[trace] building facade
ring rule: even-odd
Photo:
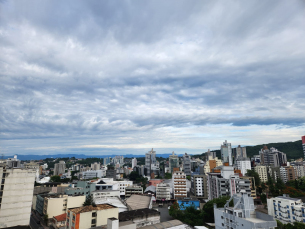
[[[68,229],[72,229],[76,228],[81,229],[87,229],[92,227],[96,227],[100,226],[107,225],[107,219],[112,217],[117,218],[119,213],[117,208],[108,204],[98,204],[100,205],[90,206],[85,206],[77,208],[69,209],[67,212],[67,221],[66,226]]]
[[[183,167],[185,175],[189,176],[190,174],[191,176],[191,161],[190,154],[189,156],[186,152],[183,156]]]
[[[136,165],[137,167],[137,160],[138,159],[134,158],[132,160],[132,170]]]
[[[264,183],[268,181],[268,179],[267,166],[256,166],[255,168],[255,172],[257,172],[259,176],[261,181]]]
[[[304,214],[305,210],[305,206],[303,203],[301,199],[291,198],[288,196],[284,194],[284,196],[280,196],[268,199],[267,198],[268,214],[270,215],[277,219],[287,222],[294,222],[296,221],[305,223],[305,216]]]
[[[176,171],[174,170],[172,175],[172,179],[174,190],[174,198],[187,197],[187,190],[186,179],[186,175],[185,173],[180,171]]]
[[[178,168],[179,166],[179,160],[178,156],[174,154],[174,152],[171,153],[173,154],[169,156],[169,165],[170,173],[173,173],[173,168]]]
[[[238,157],[236,160],[237,170],[238,168],[241,172],[243,176],[245,176],[247,172],[247,170],[251,170],[251,163],[249,158]]]
[[[208,195],[207,180],[207,175],[200,175],[192,174],[191,179],[191,190],[192,194],[198,198],[208,199]]]
[[[266,228],[271,229],[276,227],[277,225],[276,221],[274,220],[272,216],[256,211],[255,211],[253,198],[245,194],[234,194],[224,207],[225,208],[217,208],[216,204],[214,204],[215,229],[224,229],[233,228],[237,229],[254,228]],[[233,198],[234,207],[229,207],[229,203]]]
[[[226,139],[222,146],[221,147],[221,155],[223,163],[227,163],[231,166],[233,165],[232,156],[232,152],[231,143],[228,143]]]
[[[170,200],[171,198],[171,189],[170,184],[166,183],[159,183],[161,184],[157,184],[156,191],[156,199],[159,200]]]
[[[55,163],[54,168],[54,175],[58,175],[63,174],[65,173],[66,165],[64,161],[59,161],[59,163]]]
[[[31,169],[12,168],[4,167],[0,167],[1,186],[0,195],[0,228],[13,227],[13,226],[24,225],[24,226],[29,225],[33,195],[36,171]]]
[[[125,187],[125,197],[127,198],[134,194],[139,194],[139,195],[143,194],[143,187],[139,186],[127,186],[129,187]]]

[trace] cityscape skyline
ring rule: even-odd
[[[152,147],[161,153],[200,153],[219,148],[224,140],[243,146],[299,140],[304,134],[305,124],[305,76],[304,62],[305,56],[304,1],[269,1],[258,4],[254,1],[198,1],[191,4],[187,1],[170,1],[130,2],[126,1],[80,2],[33,1],[29,2],[0,1],[0,103],[0,154],[8,155],[21,154],[85,154],[89,155],[110,154],[122,155],[126,153],[143,154]]]

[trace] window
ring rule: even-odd
[[[96,219],[92,219],[91,225],[92,224],[96,224]]]
[[[96,212],[92,212],[92,217],[96,217]]]

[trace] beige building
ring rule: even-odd
[[[181,197],[187,197],[187,192],[186,177],[185,173],[180,171],[175,171],[175,167],[172,176],[174,191],[174,198]]]
[[[115,207],[111,205],[105,204],[98,204],[100,205],[92,206],[85,206],[77,208],[69,209],[67,213],[67,223],[66,228],[70,229],[74,228],[83,229],[87,229],[93,227],[101,226],[103,225],[107,225],[107,219],[110,218],[118,218],[119,214],[118,208]]]
[[[209,160],[205,163],[204,168],[204,173],[206,174],[212,172],[212,168],[213,169],[216,167],[223,165],[223,163],[221,159],[218,159],[218,157],[213,158],[213,156],[209,156],[208,159]]]
[[[245,179],[246,179],[250,181],[251,197],[254,199],[256,199],[256,190],[255,181],[254,177],[253,177],[244,176],[240,178]]]
[[[52,218],[61,214],[66,213],[67,209],[72,208],[81,207],[85,201],[86,197],[85,195],[81,196],[72,196],[64,195],[60,195],[57,197],[45,197],[44,200],[44,204],[43,213],[44,215],[48,215],[48,218]]]
[[[267,168],[268,167],[264,166],[260,165],[262,166],[256,166],[255,168],[255,172],[257,172],[260,178],[261,182],[265,183],[266,182],[268,181]]]
[[[30,169],[12,168],[0,167],[1,186],[0,193],[0,228],[4,228],[11,227],[19,225],[23,226],[29,225],[31,210],[32,201],[34,186],[36,170]]]

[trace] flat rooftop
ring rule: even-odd
[[[298,201],[302,199],[300,199],[294,198],[281,196],[277,196],[279,197],[275,197],[277,198],[290,200],[294,201]]]
[[[85,206],[77,208],[72,209],[69,211],[73,211],[72,212],[77,214],[81,213],[88,212],[96,210],[98,211],[99,210],[105,210],[115,208],[114,206],[107,204],[99,204],[95,206],[89,205],[91,206]]]

